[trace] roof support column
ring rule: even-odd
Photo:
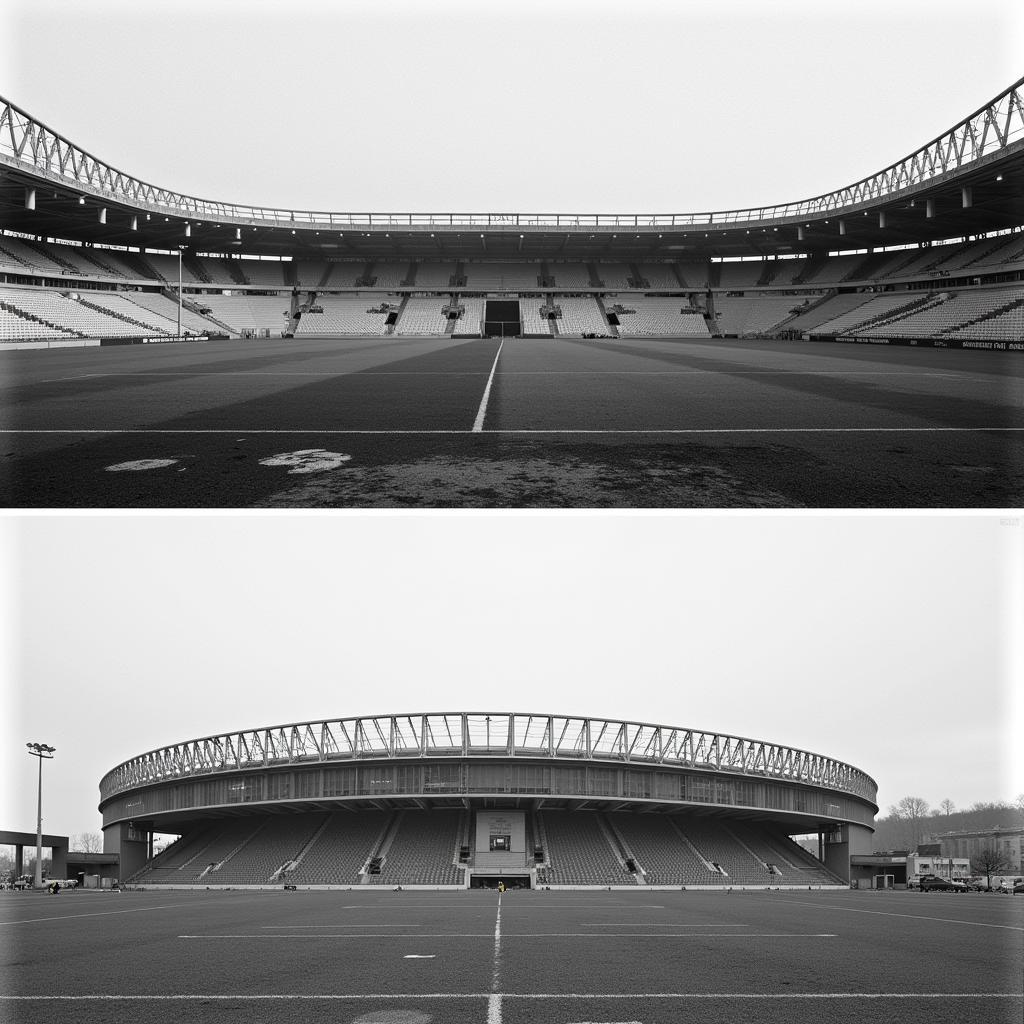
[[[973,205],[973,191],[971,186],[964,186],[962,189],[962,208],[967,209]]]
[[[926,199],[926,219],[934,219],[936,214],[935,200],[932,198]]]
[[[31,187],[26,187],[25,192],[25,209],[34,211],[36,208],[36,189]]]

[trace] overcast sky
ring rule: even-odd
[[[993,516],[757,515],[481,515],[467,514],[19,516],[0,520],[9,575],[3,592],[7,685],[0,825],[34,832],[37,764],[23,744],[44,741],[58,750],[44,768],[44,829],[62,835],[99,829],[98,781],[122,760],[164,745],[225,731],[346,716],[435,711],[518,711],[618,718],[726,732],[823,753],[854,764],[877,779],[882,810],[908,794],[964,806],[979,800],[1011,799],[1024,789],[1024,764],[1012,762],[1011,732],[1020,715],[1023,529]]]
[[[0,520],[8,572],[1,587],[5,701],[0,827],[35,828],[35,761],[24,752],[29,739],[58,747],[46,769],[46,830],[68,835],[98,828],[98,779],[120,761],[160,745],[227,730],[327,717],[441,710],[518,710],[627,718],[730,732],[822,752],[853,763],[878,779],[882,809],[907,794],[958,803],[1012,798],[1024,785],[1009,742],[1020,670],[1022,530],[992,517],[751,516],[141,516],[40,516]],[[1024,6],[1015,1],[691,2],[640,0],[342,3],[166,0],[5,0],[0,8],[0,93],[104,161],[156,185],[214,200],[336,211],[697,212],[803,199],[867,176],[934,138],[1016,81],[1024,48]]]
[[[1016,0],[832,0],[521,0],[481,3],[476,0],[288,0],[5,0],[0,9],[0,93],[102,160],[150,183],[203,198],[297,209],[399,212],[698,212],[801,200],[852,183],[904,157],[989,101],[1020,77],[1024,37],[1024,6]]]

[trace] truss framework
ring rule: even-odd
[[[260,728],[187,741],[139,755],[114,768],[99,783],[103,800],[133,788],[184,778],[298,763],[441,757],[542,758],[698,768],[800,782],[860,796],[874,802],[878,790],[874,780],[859,769],[826,756],[758,740],[677,727],[600,719],[531,714],[453,712],[328,720]]]
[[[117,170],[76,145],[0,96],[0,161],[26,170],[43,179],[63,182],[91,195],[163,215],[169,214],[202,223],[207,221],[274,226],[330,228],[453,227],[519,228],[677,228],[753,224],[827,216],[890,197],[991,156],[1024,139],[1024,82],[1022,78],[999,96],[917,151],[871,176],[839,190],[798,202],[729,211],[673,214],[378,213],[340,213],[278,209],[199,199],[152,185]]]

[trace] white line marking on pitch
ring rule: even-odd
[[[97,377],[104,377],[109,375],[107,374],[81,374],[83,375],[71,376],[63,378],[45,379],[39,382],[41,383],[70,381],[75,380],[80,380]]]
[[[414,954],[408,954],[403,957],[405,959],[430,959],[437,958],[435,954],[426,955]]]
[[[8,921],[0,921],[0,926],[6,926],[53,921],[74,920],[82,918],[154,911],[155,910],[189,908],[198,905],[198,901],[184,900],[179,904],[134,908],[117,911],[112,911],[66,915],[43,918]],[[204,900],[200,903],[215,902],[210,900]]]
[[[481,401],[473,427],[471,432],[482,432],[483,425],[490,393],[495,373],[503,344],[503,339],[498,347]]]
[[[746,992],[718,993],[504,993],[496,998],[511,1000],[655,1000],[664,999],[687,1000],[814,1000],[837,999],[894,1000],[957,999],[967,1000],[990,999],[1023,999],[1022,993],[992,992],[965,993],[951,992],[901,992],[818,992],[758,993]],[[491,1000],[493,993],[390,993],[336,994],[284,993],[270,994],[158,994],[138,995],[116,994],[64,995],[16,995],[0,994],[0,1001],[40,1002],[141,1001],[233,1001],[246,1002],[269,1001],[376,1001],[399,1000]]]
[[[179,934],[177,938],[188,940],[214,940],[227,939],[232,940],[249,939],[298,941],[303,940],[344,939],[419,939],[426,938],[471,939],[490,937],[490,933],[428,933],[402,934],[369,932],[369,933],[325,934],[321,933],[311,934],[223,934],[219,933],[201,934]]]
[[[785,369],[766,370],[748,369],[741,366],[736,366],[726,370],[689,368],[683,369],[635,370],[603,370],[593,369],[565,370],[501,370],[500,376],[549,376],[572,375],[587,376],[598,375],[621,376],[650,376],[665,375],[669,376],[710,375],[725,376],[737,371],[746,375],[820,376],[837,375],[853,377],[874,376],[938,377],[946,379],[961,379],[960,375],[937,372],[915,371],[858,371],[848,372],[841,370],[807,370]]]
[[[919,433],[1001,433],[1024,432],[1024,427],[979,426],[975,427],[895,427],[794,427],[772,428],[741,427],[735,428],[621,428],[599,429],[575,428],[507,428],[483,430],[435,429],[335,429],[307,428],[275,429],[248,429],[241,427],[225,429],[94,428],[0,429],[0,435],[249,435],[293,436],[297,435],[394,436],[401,435],[424,436],[467,435],[478,433],[493,435],[549,435],[564,436],[587,435],[646,435],[765,434]]]
[[[80,377],[71,377],[40,381],[40,383],[82,379],[86,377],[100,376],[105,377],[166,377],[170,378],[185,377],[216,378],[237,376],[274,377],[310,377],[317,378],[328,377],[333,378],[355,376],[482,376],[484,371],[371,371],[338,369],[331,371],[199,371],[122,371],[105,374],[87,374]]]
[[[502,1024],[502,997],[500,993],[501,936],[501,923],[502,895],[500,891],[498,894],[494,940],[491,992],[488,998],[487,1017],[487,1024]]]
[[[175,458],[157,458],[155,459],[144,459],[129,461],[107,466],[105,471],[112,472],[120,472],[131,471],[135,472],[166,468],[175,465],[179,460]]]
[[[733,934],[705,932],[701,933],[668,933],[660,932],[647,934],[634,932],[624,933],[603,932],[599,933],[517,933],[506,933],[506,938],[641,938],[691,938],[695,939],[718,938],[733,939],[766,938],[792,939],[803,938],[819,938],[826,939],[838,937],[836,933],[751,933]]]
[[[266,929],[310,929],[333,928],[365,928],[369,927],[378,928],[416,928],[422,926],[414,924],[379,924],[365,923],[348,925],[342,924],[312,925],[305,925],[291,926],[281,925],[261,926]]]
[[[708,932],[698,933],[639,933],[635,932],[623,933],[602,932],[578,933],[515,933],[506,933],[506,938],[589,938],[593,939],[614,938],[725,938],[729,939],[768,938],[836,938],[836,933],[753,933],[733,934]],[[187,940],[223,940],[260,939],[264,940],[343,939],[387,939],[428,938],[469,939],[489,937],[491,933],[419,933],[414,935],[370,933],[326,934],[231,934],[212,933],[208,934],[179,934],[177,938]],[[496,958],[500,951],[500,935],[496,928],[495,939]]]
[[[929,992],[923,993],[889,992],[868,993],[834,992],[750,993],[746,992],[726,993],[692,993],[568,993],[504,994],[505,999],[569,999],[573,1000],[652,999],[706,1000],[729,999],[756,1000],[817,999],[895,999],[908,1000],[921,999],[1020,999],[1024,997],[1021,993],[959,993]]]
[[[787,900],[786,903],[830,909],[841,910],[849,912],[906,918],[975,927],[984,927],[1008,930],[1024,931],[1024,927],[990,923],[938,918],[928,916],[897,913],[863,909],[825,904],[813,904],[805,901]]]
[[[501,895],[499,892],[497,904],[496,920],[494,932],[493,964],[492,971],[492,992],[498,993],[500,986],[501,936],[501,914],[502,902]]]

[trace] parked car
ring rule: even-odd
[[[933,876],[922,878],[920,884],[921,892],[936,891],[964,892],[968,891],[966,883],[958,881]]]
[[[1019,885],[1024,882],[1024,878],[1017,876],[1003,877],[998,888],[1005,893],[1015,894],[1020,892]]]

